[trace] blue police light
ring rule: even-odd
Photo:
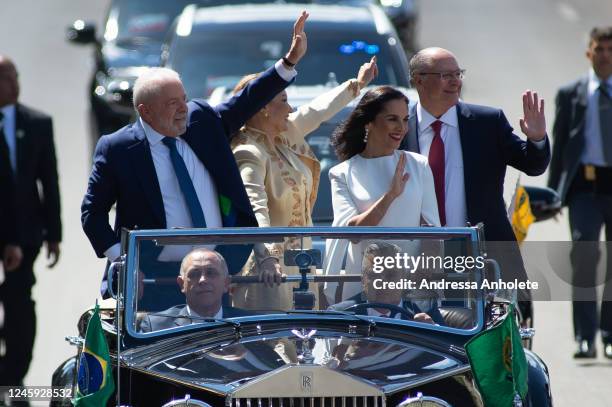
[[[362,50],[366,47],[366,43],[362,41],[353,41],[352,44],[353,47],[358,50]]]
[[[376,54],[380,51],[380,47],[377,45],[367,45],[365,49],[365,52],[370,55],[372,55]]]
[[[348,54],[346,55],[352,54],[355,52],[355,48],[351,45],[341,45],[339,49],[342,54]]]

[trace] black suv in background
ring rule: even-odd
[[[111,133],[129,123],[133,117],[132,98],[132,85],[142,68],[159,65],[161,45],[176,16],[189,4],[193,4],[195,0],[149,0],[145,1],[123,0],[112,0],[109,7],[103,32],[98,32],[95,25],[78,20],[68,28],[67,35],[68,40],[73,43],[94,45],[94,71],[89,85],[90,109],[89,119],[92,150],[101,134]]]

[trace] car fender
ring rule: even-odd
[[[74,392],[76,388],[77,364],[77,360],[76,356],[73,356],[63,362],[53,373],[51,385],[54,387],[70,389]],[[50,403],[50,407],[64,407],[73,406],[69,397],[61,400],[55,400]],[[74,394],[72,394],[73,398]]]
[[[525,349],[525,354],[528,366],[528,393],[526,397],[527,406],[547,407],[553,405],[548,368],[541,358],[529,350]]]

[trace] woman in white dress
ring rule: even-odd
[[[397,149],[407,132],[408,112],[408,99],[403,93],[389,86],[381,86],[367,92],[346,121],[336,129],[332,138],[332,143],[341,162],[329,171],[332,193],[334,216],[333,226],[368,226],[417,227],[424,223],[440,227],[433,177],[425,156]],[[360,273],[363,254],[367,242],[353,244],[345,240],[332,240],[326,244],[325,274],[339,274],[346,253],[346,274]],[[324,290],[329,303],[335,303],[361,292],[360,283],[346,283],[340,292],[336,283],[327,283]]]

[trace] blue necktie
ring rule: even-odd
[[[205,228],[206,224],[205,217],[194,187],[184,162],[182,158],[179,154],[176,145],[176,139],[173,137],[163,137],[162,142],[170,149],[170,156],[174,170],[191,216],[193,227],[198,228]]]

